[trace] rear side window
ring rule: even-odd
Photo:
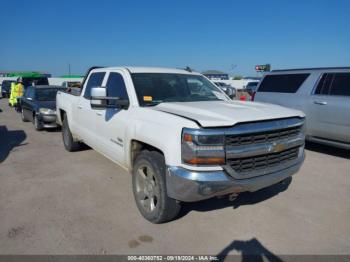
[[[269,92],[290,93],[295,93],[300,87],[310,74],[286,74],[282,75],[267,75],[263,80],[258,90],[258,92]]]
[[[337,73],[335,74],[334,75],[334,79],[333,79],[330,91],[330,95],[349,96],[350,96],[350,73]]]
[[[345,96],[350,96],[350,73],[325,73],[327,74],[323,74],[321,78],[315,91],[315,94],[324,95]]]
[[[129,100],[128,99],[128,97],[124,80],[121,74],[111,72],[108,78],[108,80],[106,85],[107,91],[107,97],[118,97],[121,99]],[[111,104],[116,101],[111,100],[113,101],[108,102]]]
[[[94,73],[90,74],[89,80],[88,81],[86,85],[84,96],[85,98],[90,99],[91,95],[91,89],[94,87],[101,87],[105,74],[105,72],[96,72],[98,73]]]

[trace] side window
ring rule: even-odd
[[[29,97],[29,93],[31,88],[26,88],[24,95],[25,98],[28,98]]]
[[[88,81],[86,85],[84,94],[84,98],[89,99],[90,99],[91,95],[91,89],[94,87],[100,87],[102,84],[105,74],[105,72],[96,72],[98,73],[94,73],[90,74]]]
[[[34,89],[31,87],[27,87],[27,89],[26,94],[27,98],[31,98],[34,99]]]
[[[289,93],[296,93],[297,91],[310,74],[304,74],[288,74],[272,75],[268,75],[263,79],[261,84],[258,90],[258,92],[268,92]]]
[[[332,82],[330,93],[330,95],[346,96],[350,96],[350,73],[336,73],[335,75],[334,73],[334,78]]]
[[[327,95],[329,94],[330,86],[331,86],[334,75],[335,74],[327,73],[325,74],[323,74],[319,82],[315,91],[315,94],[322,95]]]
[[[107,97],[118,97],[121,99],[129,100],[128,99],[128,97],[126,88],[124,80],[121,74],[111,72],[113,73],[110,73],[106,86],[107,90]],[[114,101],[110,101],[109,104],[113,104]]]
[[[34,88],[31,88],[30,96],[34,101],[35,99],[35,94],[36,92]]]

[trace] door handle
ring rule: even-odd
[[[325,101],[314,101],[314,104],[321,105],[327,105],[327,102]]]
[[[77,106],[78,109],[82,109],[84,107],[80,106]]]
[[[102,113],[100,112],[95,113],[99,116],[102,116]]]

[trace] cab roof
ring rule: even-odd
[[[161,67],[132,67],[129,66],[125,67],[109,67],[99,68],[99,70],[127,70],[131,73],[160,73],[179,74],[200,74],[200,73],[192,71],[188,71],[183,69],[165,68]]]
[[[350,70],[350,67],[321,67],[317,68],[303,68],[285,69],[281,69],[273,70],[270,72],[287,72],[304,71],[321,71],[338,70]]]

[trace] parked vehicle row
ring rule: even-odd
[[[44,128],[57,128],[56,117],[56,95],[58,91],[66,90],[66,88],[59,86],[49,86],[44,85],[40,86],[31,86],[27,87],[25,92],[23,96],[20,100],[21,116],[22,121],[26,122],[30,121],[33,123],[36,130],[41,130]]]
[[[316,68],[314,69],[276,70],[265,75],[262,81],[258,87],[255,96],[255,101],[266,102],[297,109],[303,111],[306,115],[306,136],[307,140],[313,141],[350,150],[350,68]]]
[[[15,82],[14,80],[3,80],[1,86],[2,98],[9,98],[10,96],[11,88],[11,84]]]
[[[67,82],[66,86],[26,85],[25,93],[19,100],[18,107],[23,121],[31,121],[37,130],[62,126],[63,144],[68,151],[77,151],[85,143],[132,173],[134,198],[141,214],[152,223],[160,223],[171,220],[178,214],[182,202],[193,202],[224,195],[236,196],[241,192],[258,190],[284,180],[298,171],[304,159],[304,139],[350,149],[350,119],[347,115],[349,108],[350,84],[350,68],[329,68],[286,70],[275,70],[265,75],[261,82],[249,82],[245,89],[237,89],[217,81],[213,83],[201,74],[190,71],[176,69],[127,67],[91,68],[80,86]],[[247,95],[251,95],[256,102],[233,101],[229,98]],[[258,101],[276,104],[257,103]]]
[[[175,69],[135,67],[111,67],[109,68],[94,68],[87,73],[79,93],[75,92],[58,91],[56,107],[57,121],[62,127],[63,144],[68,151],[77,151],[83,142],[131,172],[135,201],[140,212],[146,219],[154,223],[160,223],[174,219],[180,210],[182,202],[194,202],[218,196],[229,195],[233,198],[241,192],[249,191],[253,192],[284,180],[297,172],[304,160],[304,114],[299,111],[275,105],[237,101],[231,101],[224,92],[205,77],[198,73]]]

